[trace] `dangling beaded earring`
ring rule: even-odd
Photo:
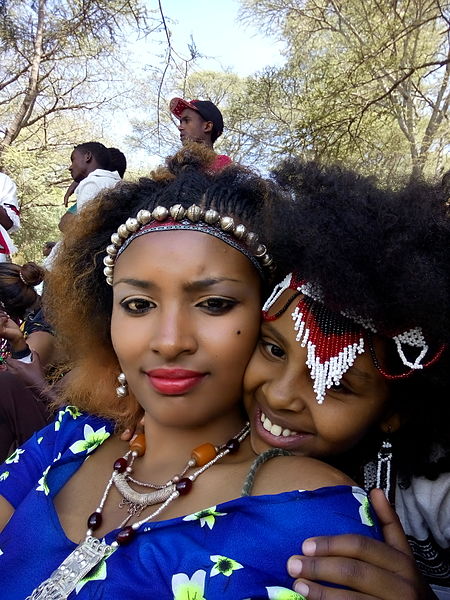
[[[392,506],[394,506],[395,498],[395,486],[394,484],[395,474],[392,468],[392,460],[393,456],[391,439],[390,441],[391,428],[389,427],[378,451],[376,460],[370,461],[364,465],[363,471],[364,475],[364,486],[367,492],[374,488],[380,488],[384,491],[385,495]]]
[[[390,502],[391,500],[391,486],[392,468],[391,470],[392,462],[392,445],[389,438],[389,434],[383,441],[377,455],[376,485],[377,488],[381,488]]]
[[[117,378],[118,381],[120,385],[116,387],[116,393],[119,398],[122,398],[128,395],[128,389],[127,382],[125,374],[122,371]]]

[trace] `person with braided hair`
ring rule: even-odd
[[[40,305],[40,298],[34,287],[43,281],[45,270],[32,261],[21,266],[13,263],[0,263],[0,334],[1,354],[0,377],[0,460],[6,459],[12,448],[23,443],[35,432],[47,424],[50,413],[45,400],[41,395],[41,389],[45,384],[43,371],[51,360],[54,352],[54,337],[51,328],[44,319]]]
[[[34,262],[28,262],[22,266],[12,263],[0,263],[0,293],[1,323],[0,336],[3,340],[2,355],[6,358],[9,352],[14,359],[28,350],[32,349],[39,353],[43,366],[49,362],[53,349],[53,335],[49,336],[50,328],[43,318],[40,304],[41,300],[35,289],[43,280],[45,276],[45,270]]]

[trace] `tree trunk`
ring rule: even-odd
[[[43,44],[43,36],[45,16],[45,10],[46,0],[39,0],[38,5],[38,16],[34,43],[34,47],[28,83],[22,102],[17,111],[0,144],[0,156],[3,151],[13,143],[20,133],[21,129],[26,123],[32,113],[38,93],[39,73],[42,58]]]

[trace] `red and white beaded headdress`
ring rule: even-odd
[[[357,316],[334,312],[328,309],[323,302],[323,295],[320,287],[303,280],[296,273],[287,275],[283,281],[277,285],[263,307],[263,319],[269,321],[275,320],[284,313],[284,308],[272,315],[268,314],[270,310],[286,289],[291,289],[299,293],[299,299],[295,308],[291,314],[297,341],[308,350],[306,363],[311,373],[314,391],[319,404],[324,402],[326,390],[339,383],[343,376],[353,364],[358,355],[364,353],[367,340],[375,366],[385,378],[394,379],[407,377],[417,370],[430,366],[441,356],[445,346],[441,346],[437,353],[426,363],[422,362],[429,350],[420,326],[390,336],[395,344],[400,361],[410,369],[402,374],[388,374],[378,362],[370,338],[377,330],[371,321]],[[407,359],[405,352],[407,347],[419,349],[418,355],[413,362]]]

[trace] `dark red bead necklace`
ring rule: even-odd
[[[88,518],[86,538],[92,537],[93,533],[101,527],[103,521],[102,512],[111,488],[114,484],[124,498],[120,505],[129,505],[128,514],[119,526],[119,531],[111,545],[112,548],[129,543],[133,540],[140,526],[156,517],[165,510],[168,505],[180,496],[187,495],[191,490],[196,479],[205,471],[228,454],[238,452],[241,443],[249,433],[250,429],[248,422],[239,433],[224,444],[216,448],[211,444],[204,444],[193,450],[191,456],[182,472],[164,484],[156,484],[138,481],[132,477],[134,460],[145,453],[145,437],[141,435],[136,437],[130,444],[130,450],[123,456],[114,461],[112,474],[107,484],[98,507]],[[159,507],[145,518],[129,525],[128,521],[150,505],[160,503]],[[146,494],[140,494],[130,487],[128,481],[156,490]],[[200,467],[188,476],[184,476],[189,469],[196,466]]]

